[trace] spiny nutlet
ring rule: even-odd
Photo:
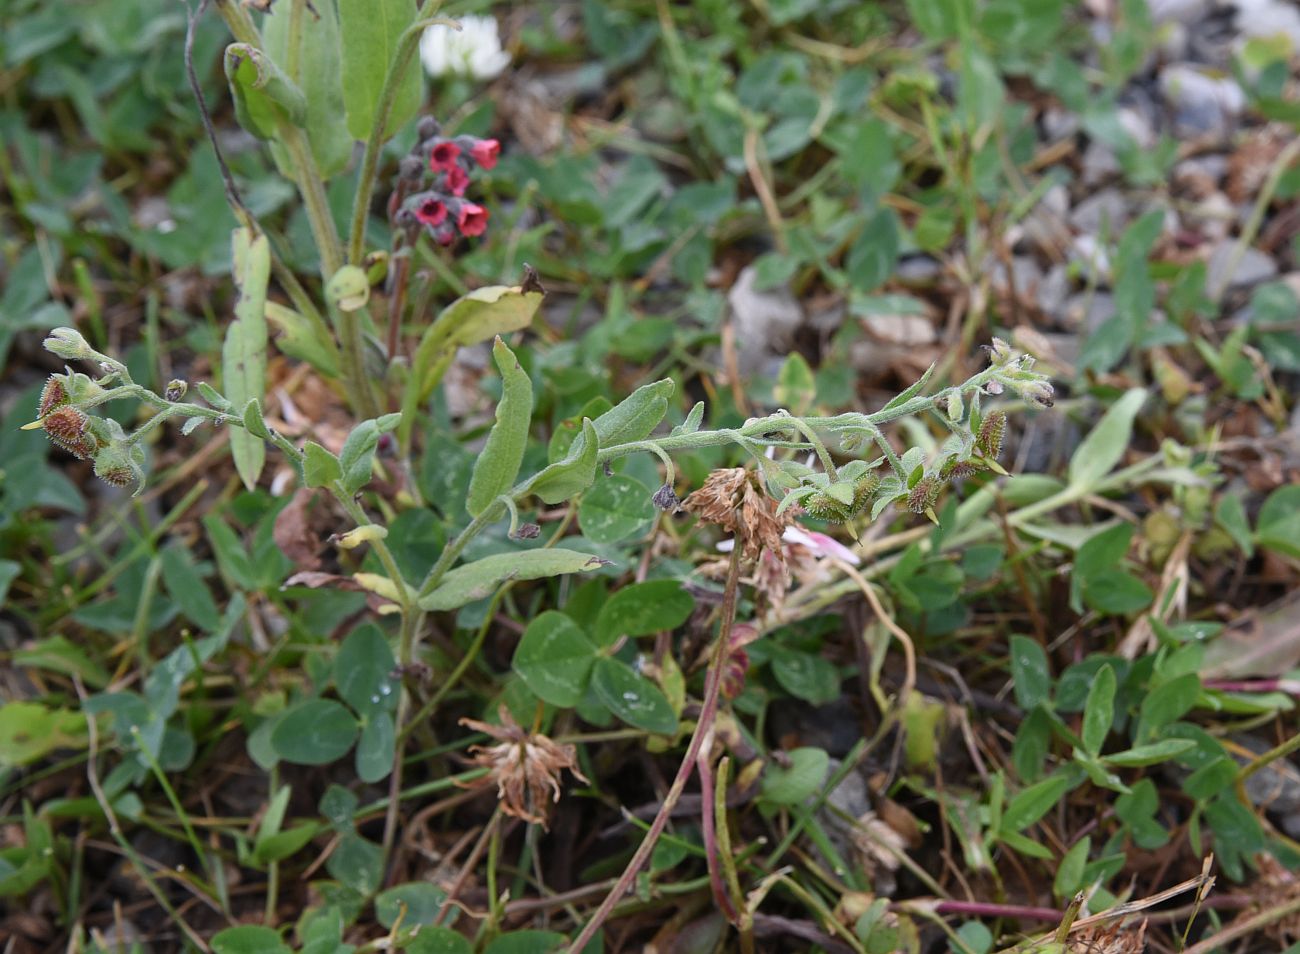
[[[134,478],[130,469],[126,467],[119,467],[101,468],[96,465],[96,475],[109,484],[118,487],[124,487],[130,484]]]
[[[923,513],[933,506],[938,497],[943,483],[933,475],[922,478],[912,489],[908,494],[906,503],[907,509],[914,513]]]
[[[984,418],[976,435],[975,446],[982,456],[990,460],[997,460],[1001,452],[1007,420],[1005,412],[1000,411],[992,411]]]
[[[94,437],[86,432],[88,417],[77,408],[70,405],[62,405],[41,418],[41,426],[51,441],[81,460],[94,456],[97,446]]]
[[[823,492],[817,492],[803,499],[801,504],[807,513],[814,518],[835,522],[843,522],[853,515],[855,509]]]
[[[855,482],[852,509],[853,514],[861,511],[873,498],[881,483],[881,477],[873,472],[865,474]]]
[[[535,523],[521,523],[510,536],[514,539],[519,540],[534,539],[539,537],[541,529],[539,525]]]
[[[94,457],[94,472],[99,478],[112,485],[122,487],[126,486],[136,479],[142,477],[132,465],[131,456],[132,450],[119,441],[113,441],[100,448]]]
[[[51,375],[43,386],[38,404],[37,417],[43,418],[56,408],[69,403],[69,398],[61,377],[57,375]]]
[[[960,461],[955,458],[951,458],[944,463],[939,472],[940,480],[952,480],[963,479],[979,472],[981,468],[976,465],[973,461],[967,460]]]

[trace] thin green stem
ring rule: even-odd
[[[345,311],[331,306],[331,311],[340,342],[340,363],[349,399],[358,415],[364,419],[378,417],[379,409],[370,378],[365,372],[365,346],[361,323],[362,310]]]
[[[280,124],[278,137],[288,153],[293,170],[293,177],[303,201],[308,220],[320,258],[322,277],[328,281],[343,265],[343,251],[325,191],[323,179],[302,129],[285,122]]]

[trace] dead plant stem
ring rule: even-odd
[[[681,796],[707,740],[712,740],[721,683],[721,675],[736,611],[740,566],[740,555],[743,548],[738,546],[732,550],[722,608],[719,633],[706,671],[703,703],[692,736],[675,778],[647,833],[617,882],[575,940],[568,949],[569,954],[578,954],[583,951],[618,903],[633,888],[636,877],[647,861],[673,810]]]

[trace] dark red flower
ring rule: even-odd
[[[445,246],[452,244],[456,237],[456,229],[449,220],[431,231],[432,236],[440,245]]]
[[[461,233],[467,237],[481,235],[486,231],[489,215],[488,210],[482,206],[472,202],[463,202],[457,212],[457,225]]]
[[[500,151],[500,142],[495,139],[479,139],[474,142],[470,149],[470,154],[474,162],[485,170],[491,170],[496,165]]]
[[[443,140],[436,143],[431,150],[429,160],[430,171],[437,172],[445,171],[455,166],[461,153],[460,147],[450,140]]]
[[[446,220],[448,213],[446,205],[442,200],[429,194],[415,205],[414,214],[417,220],[426,226],[435,227],[441,224]]]
[[[453,164],[444,171],[445,183],[445,188],[455,196],[462,196],[469,184],[470,180],[468,173],[458,164]]]

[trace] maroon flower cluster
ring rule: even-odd
[[[419,143],[403,163],[400,183],[395,198],[401,204],[395,218],[398,223],[421,228],[440,244],[449,245],[459,236],[471,237],[481,235],[486,231],[489,213],[483,206],[464,197],[474,169],[491,170],[497,164],[501,146],[496,139],[481,139],[472,136],[442,137],[436,122],[427,119],[421,126]],[[407,191],[414,186],[418,191]]]

